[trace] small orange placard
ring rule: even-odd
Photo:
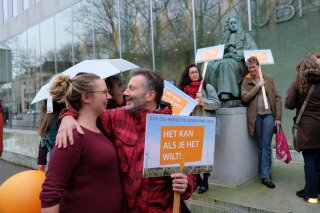
[[[218,57],[218,53],[219,49],[217,48],[212,48],[212,49],[204,51],[201,54],[200,59],[204,61],[209,60],[213,58],[217,58]]]
[[[256,52],[249,55],[251,56],[249,57],[254,56],[258,59],[260,64],[263,63],[268,62],[268,56],[266,52]]]
[[[202,157],[202,153],[204,134],[204,126],[162,126],[161,129],[160,155],[160,165],[179,164],[182,170],[185,162],[201,161]]]
[[[163,100],[171,104],[172,106],[172,110],[174,115],[179,115],[181,112],[185,107],[188,103],[188,101],[176,93],[174,92],[170,89],[166,89],[163,94],[162,99]]]

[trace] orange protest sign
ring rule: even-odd
[[[200,58],[202,59],[200,60],[206,61],[211,60],[209,59],[218,57],[218,53],[219,49],[217,48],[212,48],[211,50],[207,50],[202,52]]]
[[[185,162],[190,162],[201,161],[202,157],[202,153],[204,136],[204,126],[162,126],[161,129],[160,154],[160,165],[179,164],[182,171]]]
[[[259,60],[259,64],[261,65],[274,64],[274,61],[271,50],[269,49],[265,49],[261,50],[245,50],[243,51],[245,60],[246,62],[250,57],[254,56]]]
[[[188,101],[184,98],[178,94],[174,92],[170,89],[168,87],[163,93],[162,100],[163,100],[171,104],[172,106],[172,110],[174,115],[179,115],[181,112],[185,107],[188,103]]]
[[[265,52],[256,52],[249,55],[251,56],[249,57],[254,56],[259,60],[259,63],[263,63],[261,64],[268,62],[269,58],[268,60],[268,54]]]
[[[195,63],[200,63],[215,60],[219,60],[223,58],[224,46],[225,45],[216,45],[218,46],[214,46],[198,49],[197,50],[195,58]]]

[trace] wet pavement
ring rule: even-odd
[[[29,168],[23,167],[10,162],[4,161],[5,160],[0,160],[0,185],[6,180],[13,175],[20,172],[27,170],[29,170]]]
[[[275,189],[270,189],[261,184],[261,180],[258,177],[248,182],[237,187],[232,187],[210,183],[210,187],[208,192],[200,195],[195,192],[187,204],[194,213],[200,213],[249,212],[254,212],[265,213],[269,212],[290,213],[320,213],[320,204],[310,204],[306,203],[295,195],[295,192],[303,188],[304,180],[303,164],[301,154],[294,152],[292,153],[294,161],[287,164],[273,158],[273,164],[272,177],[276,187]],[[4,129],[4,152],[0,161],[0,183],[12,175],[30,168],[36,168],[36,158],[40,139],[36,131],[26,130],[20,130]],[[15,162],[10,163],[6,161]],[[17,165],[24,165],[25,167]]]

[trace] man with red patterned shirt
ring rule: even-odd
[[[163,92],[163,80],[159,73],[151,70],[140,69],[133,73],[133,75],[124,93],[127,102],[125,107],[108,110],[100,116],[101,126],[108,136],[114,143],[117,149],[125,196],[124,212],[141,213],[171,213],[173,206],[173,192],[180,192],[182,201],[188,199],[196,186],[195,175],[185,175],[181,173],[171,174],[173,175],[165,177],[143,178],[143,163],[145,139],[146,121],[146,113],[172,114],[171,107],[161,103],[161,99]],[[83,133],[80,127],[75,121],[73,117],[69,116],[65,116],[62,120],[56,141],[59,147],[67,145],[67,138],[73,144],[72,131],[75,127],[79,133]],[[74,115],[70,110],[63,115]]]

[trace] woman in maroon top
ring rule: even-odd
[[[64,101],[67,107],[71,107],[80,114],[78,120],[85,134],[80,134],[75,130],[72,137],[79,142],[64,149],[58,149],[54,147],[45,181],[42,187],[42,191],[40,195],[42,210],[43,213],[60,212],[66,212],[70,213],[75,212],[92,212],[97,213],[108,212],[119,213],[122,211],[123,197],[123,191],[119,173],[116,150],[112,143],[109,140],[99,129],[96,124],[97,117],[106,110],[106,105],[110,96],[105,82],[99,77],[93,74],[81,73],[71,79],[67,76],[61,75],[56,77],[50,90],[50,92],[54,99]]]

